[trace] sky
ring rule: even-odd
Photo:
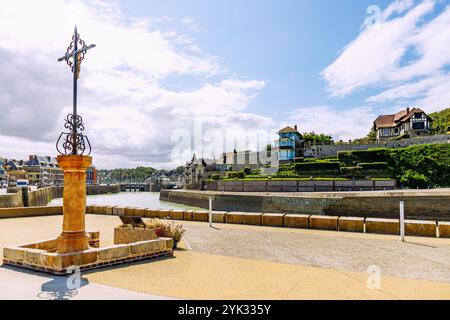
[[[148,1],[50,0],[42,1],[2,0],[0,14],[0,157],[25,159],[31,154],[56,156],[55,143],[64,126],[64,119],[72,107],[72,74],[65,62],[57,62],[57,58],[65,54],[76,23],[82,39],[97,46],[85,55],[78,84],[78,109],[85,122],[85,133],[91,142],[94,165],[101,168],[148,166],[170,168],[184,164],[194,153],[207,158],[217,157],[224,151],[250,149],[255,151],[274,140],[277,130],[287,125],[297,125],[300,132],[314,132],[332,135],[336,141],[365,137],[377,115],[395,113],[407,107],[419,107],[428,113],[450,107],[450,0],[399,0],[395,1],[357,0],[245,0],[152,0]]]

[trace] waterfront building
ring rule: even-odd
[[[16,181],[19,180],[27,179],[26,171],[22,168],[24,163],[22,160],[18,161],[14,160],[4,160],[3,164],[3,168],[6,173],[6,174],[8,185],[12,186],[15,185]]]
[[[278,159],[280,163],[287,162],[293,162],[296,157],[303,157],[303,145],[302,136],[297,129],[297,125],[295,125],[294,128],[288,126],[278,131],[279,137],[275,142],[275,145],[272,151],[274,152],[278,152]]]
[[[25,162],[23,166],[23,170],[27,171],[27,178],[31,185],[36,185],[42,187],[57,185],[63,185],[64,179],[64,175],[62,170],[59,166],[55,158],[48,156],[44,156],[30,155],[29,160]]]
[[[97,170],[94,166],[90,166],[86,171],[86,184],[91,185],[98,184],[98,175]]]
[[[194,184],[203,183],[204,180],[211,179],[213,174],[219,174],[226,171],[226,166],[218,164],[216,160],[212,159],[197,158],[195,153],[191,161],[187,162],[184,171],[184,180],[186,184]]]
[[[1,186],[1,181],[5,181],[7,180],[7,176],[6,171],[3,165],[5,161],[6,160],[0,157],[0,188]]]
[[[430,134],[432,127],[432,123],[433,119],[427,115],[424,111],[419,108],[407,108],[395,114],[387,115],[380,115],[374,122],[373,128],[376,133],[376,137],[377,143],[382,143],[397,138],[410,138]]]
[[[252,152],[251,150],[239,151],[235,150],[231,152],[222,153],[217,162],[218,165],[221,165],[221,171],[240,171],[246,168],[254,169],[258,169],[268,163],[261,162],[262,156],[261,152]]]

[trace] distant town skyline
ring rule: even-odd
[[[235,138],[258,131],[273,131],[296,123],[300,132],[314,131],[345,140],[365,137],[378,115],[396,113],[408,107],[418,107],[428,113],[450,107],[450,52],[446,47],[450,41],[450,6],[447,1],[429,0],[368,1],[364,0],[278,1],[259,0],[239,1],[97,1],[93,0],[33,2],[8,0],[3,2],[0,14],[0,157],[26,159],[31,154],[56,156],[55,143],[62,128],[65,115],[70,112],[72,99],[71,73],[55,60],[64,54],[75,23],[84,41],[98,44],[83,65],[79,86],[79,112],[85,120],[87,134],[92,142],[94,163],[99,168],[123,168],[141,166],[173,168],[188,161],[189,157],[173,159],[172,150],[178,142],[173,135],[176,130],[194,131],[195,121],[202,122],[204,132],[217,131]]]

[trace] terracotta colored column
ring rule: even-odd
[[[88,237],[85,231],[86,192],[86,169],[92,164],[92,159],[90,156],[74,155],[61,155],[57,157],[58,164],[64,172],[63,210],[63,230],[58,240],[58,245],[57,252],[61,253],[78,252],[89,248]]]

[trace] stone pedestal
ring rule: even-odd
[[[64,172],[63,214],[63,225],[62,232],[58,239],[57,253],[67,253],[83,251],[89,249],[89,238],[85,231],[86,192],[86,171],[92,162],[92,158],[88,156],[76,155],[61,155],[57,157],[58,164]]]
[[[173,255],[173,238],[157,238],[155,230],[150,230],[142,229],[137,231],[130,228],[131,234],[121,234],[122,241],[130,243],[99,248],[99,232],[86,233],[85,228],[86,198],[86,170],[91,164],[92,160],[90,156],[72,155],[67,156],[57,156],[58,163],[64,172],[63,215],[63,231],[57,239],[53,239],[11,247],[4,247],[3,252],[3,263],[7,264],[60,275],[72,273],[72,266],[78,267],[80,271],[136,261],[151,259]],[[148,240],[142,241],[143,236]],[[125,233],[128,229],[122,229]],[[140,234],[143,230],[145,235]]]

